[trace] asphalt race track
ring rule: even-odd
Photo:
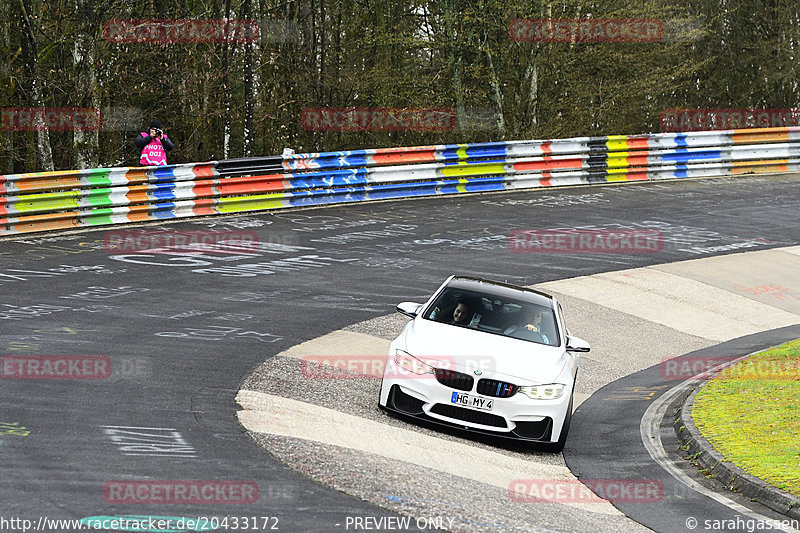
[[[798,176],[773,176],[588,187],[378,203],[190,221],[137,228],[119,228],[46,237],[21,237],[0,243],[0,352],[4,358],[0,383],[0,446],[2,518],[73,519],[102,516],[228,517],[228,529],[250,530],[315,531],[357,530],[354,517],[369,517],[360,528],[396,525],[402,511],[425,503],[389,494],[363,500],[331,488],[345,474],[354,486],[381,486],[384,478],[364,469],[359,454],[343,454],[330,464],[285,439],[282,454],[267,454],[237,420],[237,391],[261,365],[295,346],[346,328],[364,332],[378,319],[384,336],[403,321],[384,319],[400,300],[422,301],[448,276],[458,272],[522,285],[549,284],[559,292],[559,280],[741,252],[794,246],[800,242]],[[675,505],[713,517],[729,513],[672,484],[643,450],[638,429],[648,403],[604,401],[633,386],[663,386],[651,364],[669,350],[670,332],[641,339],[642,359],[606,372],[588,358],[578,377],[590,392],[605,384],[577,410],[564,456],[502,448],[432,431],[386,417],[373,408],[376,422],[457,447],[468,446],[521,461],[528,456],[558,472],[566,465],[586,478],[603,479],[635,470],[642,479],[664,479],[665,497],[655,504],[617,507],[637,521],[658,531],[687,531],[669,511]],[[659,230],[664,248],[652,253],[517,253],[508,248],[512,230],[571,228]],[[121,234],[143,232],[227,232],[257,236],[257,247],[245,250],[222,246],[194,254],[168,250],[132,251],[116,243]],[[506,500],[502,507],[521,524],[532,511],[541,530],[583,531],[589,514],[613,531],[637,526],[611,507],[566,512],[559,506],[513,506]],[[455,478],[458,485],[440,487],[460,508],[431,506],[431,515],[446,519],[414,530],[441,525],[456,530],[516,530],[499,515],[482,522],[465,513],[484,494]],[[19,379],[14,364],[30,356],[89,361],[92,369],[67,379]],[[350,386],[339,383],[307,401],[346,413],[350,404],[360,409],[375,381],[363,380]],[[121,487],[216,483],[215,496],[170,502],[154,491],[134,502]],[[731,342],[722,349],[728,357],[800,336],[791,328]],[[598,319],[574,295],[566,294],[565,307],[571,330],[595,343],[582,329]],[[681,353],[712,349],[723,337],[690,335],[680,340]],[[297,380],[285,380],[286,395],[308,394]],[[392,477],[402,481],[420,468],[410,464]],[[72,531],[76,528],[44,526],[41,531]],[[704,484],[688,465],[683,469]],[[753,512],[775,518],[761,507]],[[614,339],[598,338],[602,346]]]

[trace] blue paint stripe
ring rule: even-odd
[[[175,183],[164,183],[162,184],[158,184],[149,191],[149,195],[153,197],[158,200],[163,200],[178,199],[174,191],[175,187]]]
[[[721,159],[722,155],[720,150],[702,150],[690,151],[681,149],[671,153],[664,154],[660,156],[663,161],[669,161],[682,162],[703,159],[710,160],[717,159]]]
[[[505,163],[507,159],[501,158],[500,159],[480,160],[476,160],[472,161],[468,160],[460,160],[445,161],[444,164],[446,166],[450,166],[462,164],[463,165],[465,163],[469,165],[480,164]]]
[[[172,211],[177,207],[175,203],[170,202],[170,203],[157,204],[155,209],[149,213],[155,218],[158,219],[167,219],[176,218],[176,214]]]

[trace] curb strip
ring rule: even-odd
[[[785,491],[777,488],[762,480],[745,472],[718,452],[700,432],[694,423],[691,413],[696,394],[706,385],[707,381],[692,392],[683,404],[673,426],[679,442],[686,447],[686,453],[703,469],[707,470],[709,476],[723,484],[728,490],[739,493],[770,508],[777,512],[794,519],[800,520],[800,499]]]

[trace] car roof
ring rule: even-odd
[[[536,290],[517,286],[510,284],[480,278],[464,276],[453,276],[449,283],[447,284],[447,288],[454,288],[474,291],[503,298],[510,298],[523,299],[527,301],[548,307],[554,307],[554,297],[546,293]]]

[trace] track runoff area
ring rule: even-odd
[[[161,531],[266,530],[636,531],[745,530],[778,524],[783,517],[707,482],[682,457],[661,413],[686,376],[669,359],[686,353],[697,358],[735,357],[798,336],[797,223],[796,175],[638,184],[426,199],[193,220],[179,223],[5,240],[0,248],[2,374],[0,378],[0,457],[5,467],[0,499],[9,530],[29,524],[62,531],[127,525],[143,519],[162,519]],[[593,344],[579,369],[575,414],[564,454],[551,454],[407,423],[377,410],[378,379],[322,379],[301,369],[305,357],[382,357],[405,319],[392,311],[400,300],[422,301],[451,273],[478,276],[551,291],[563,301],[570,329]],[[552,236],[551,249],[538,250],[518,235]],[[606,249],[622,231],[630,237],[630,251]]]

